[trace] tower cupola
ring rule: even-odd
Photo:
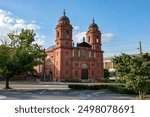
[[[101,49],[101,33],[98,26],[95,22],[94,17],[92,21],[92,22],[89,27],[87,32],[86,35],[87,42],[92,46],[92,49],[100,51]]]
[[[66,15],[66,11],[64,9],[63,16],[61,16],[56,27],[56,47],[72,47],[72,40],[73,42],[72,37],[72,30],[73,28],[71,24],[70,25],[70,20],[69,19]]]
[[[60,23],[70,23],[70,21],[68,17],[66,16],[66,12],[64,8],[63,16],[60,17],[59,22]]]
[[[92,28],[94,28],[98,30],[99,27],[98,26],[95,22],[94,18],[93,18],[92,22],[89,27],[89,29]]]

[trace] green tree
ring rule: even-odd
[[[104,78],[108,79],[110,76],[109,70],[108,69],[104,69]]]
[[[8,36],[10,39],[10,43],[8,44],[4,43],[0,45],[0,75],[5,78],[6,82],[6,87],[4,88],[8,89],[10,88],[9,86],[9,82],[10,78],[16,75],[21,75],[26,74],[30,72],[34,72],[34,66],[36,66],[42,64],[43,59],[47,56],[46,55],[43,49],[37,44],[33,44],[35,37],[35,32],[34,34],[33,30],[25,30],[23,29],[20,34],[15,35],[14,33],[9,33]]]
[[[122,54],[121,56],[114,57],[112,60],[115,65],[115,67],[119,83],[120,82],[125,83],[126,88],[133,90],[137,93],[139,94],[139,98],[142,99],[144,98],[144,96],[150,89],[149,90],[150,86],[149,87],[150,83],[149,84],[150,77],[150,55],[148,54],[138,55],[134,56],[130,56],[126,54]]]

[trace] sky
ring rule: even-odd
[[[110,56],[118,55],[122,53],[133,54],[139,54],[139,40],[142,44],[142,50],[145,54],[145,52],[150,52],[150,6],[150,0],[0,0],[0,39],[4,40],[7,39],[7,34],[12,31],[20,32],[18,31],[23,28],[27,29],[31,29],[35,30],[36,38],[35,43],[42,45],[45,49],[55,44],[55,36],[56,38],[55,28],[58,23],[59,18],[63,15],[63,9],[66,9],[66,14],[70,21],[73,27],[73,39],[75,43],[81,42],[87,31],[89,26],[92,22],[92,19],[94,16],[95,22],[99,27],[100,32],[101,30],[102,36],[102,48],[105,57]]]

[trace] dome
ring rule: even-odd
[[[64,16],[60,17],[59,21],[66,21],[70,22],[69,18],[66,16],[66,13],[64,9],[63,15]]]
[[[63,17],[60,17],[59,21],[66,20],[70,21],[68,20],[70,19],[66,16],[61,16]]]
[[[89,28],[94,28],[98,29],[98,25],[95,23],[91,23],[93,24],[90,24]]]
[[[93,18],[93,22],[90,24],[89,28],[94,28],[98,29],[99,28],[97,24],[95,22]]]

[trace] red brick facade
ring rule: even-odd
[[[66,16],[64,11],[64,15],[60,18],[57,26],[56,27],[56,45],[45,50],[47,54],[47,56],[45,60],[44,65],[39,67],[38,72],[42,72],[45,74],[49,75],[53,81],[62,81],[66,79],[79,78],[82,80],[93,81],[100,79],[99,80],[104,78],[103,67],[103,52],[101,49],[101,33],[97,25],[94,21],[90,25],[86,35],[86,39],[85,40],[84,38],[82,43],[77,44],[77,47],[74,47],[72,36],[72,30],[73,28],[68,17]]]

